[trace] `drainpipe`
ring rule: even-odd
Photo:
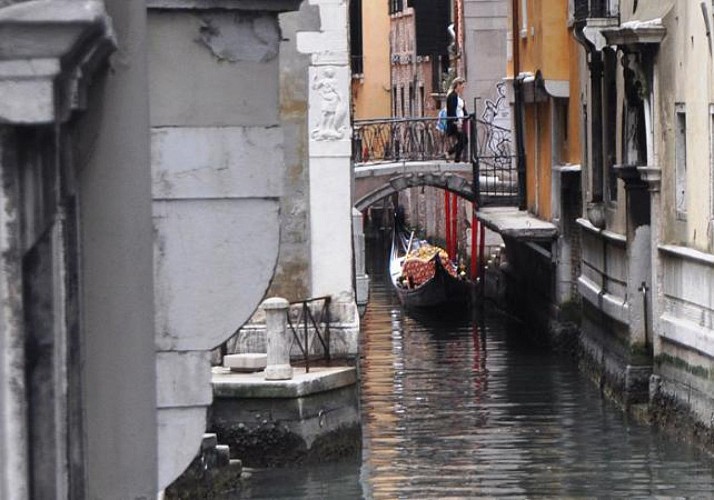
[[[519,193],[519,210],[526,210],[526,167],[524,141],[523,135],[524,125],[523,121],[524,117],[522,88],[523,78],[519,76],[520,70],[519,48],[518,33],[518,0],[512,0],[512,45],[514,100],[514,127],[516,146]]]

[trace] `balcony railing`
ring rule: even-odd
[[[613,0],[574,0],[574,20],[577,22],[584,22],[591,18],[609,18],[617,16],[617,9]]]

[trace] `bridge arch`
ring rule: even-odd
[[[473,201],[473,189],[472,184],[469,180],[462,176],[446,172],[448,173],[408,173],[391,177],[378,187],[357,199],[354,205],[357,210],[362,211],[366,209],[378,201],[393,194],[408,188],[426,186],[437,187],[456,194],[469,201]]]

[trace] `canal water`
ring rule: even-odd
[[[385,278],[373,271],[369,305],[363,319],[360,366],[363,431],[363,455],[353,460],[312,467],[252,471],[238,498],[290,499],[581,498],[714,498],[714,457],[634,421],[601,397],[597,387],[583,377],[569,358],[553,354],[528,341],[528,326],[495,311],[475,320],[469,315],[444,314],[440,317],[407,315],[400,307]]]

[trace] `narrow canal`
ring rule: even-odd
[[[714,498],[714,457],[633,421],[601,397],[597,388],[583,377],[570,359],[555,355],[528,342],[527,327],[495,312],[473,322],[470,316],[417,317],[404,314],[377,266],[373,266],[370,302],[363,321],[360,368],[363,429],[363,453],[359,460],[307,468],[253,471],[239,498],[303,499],[522,498]]]

